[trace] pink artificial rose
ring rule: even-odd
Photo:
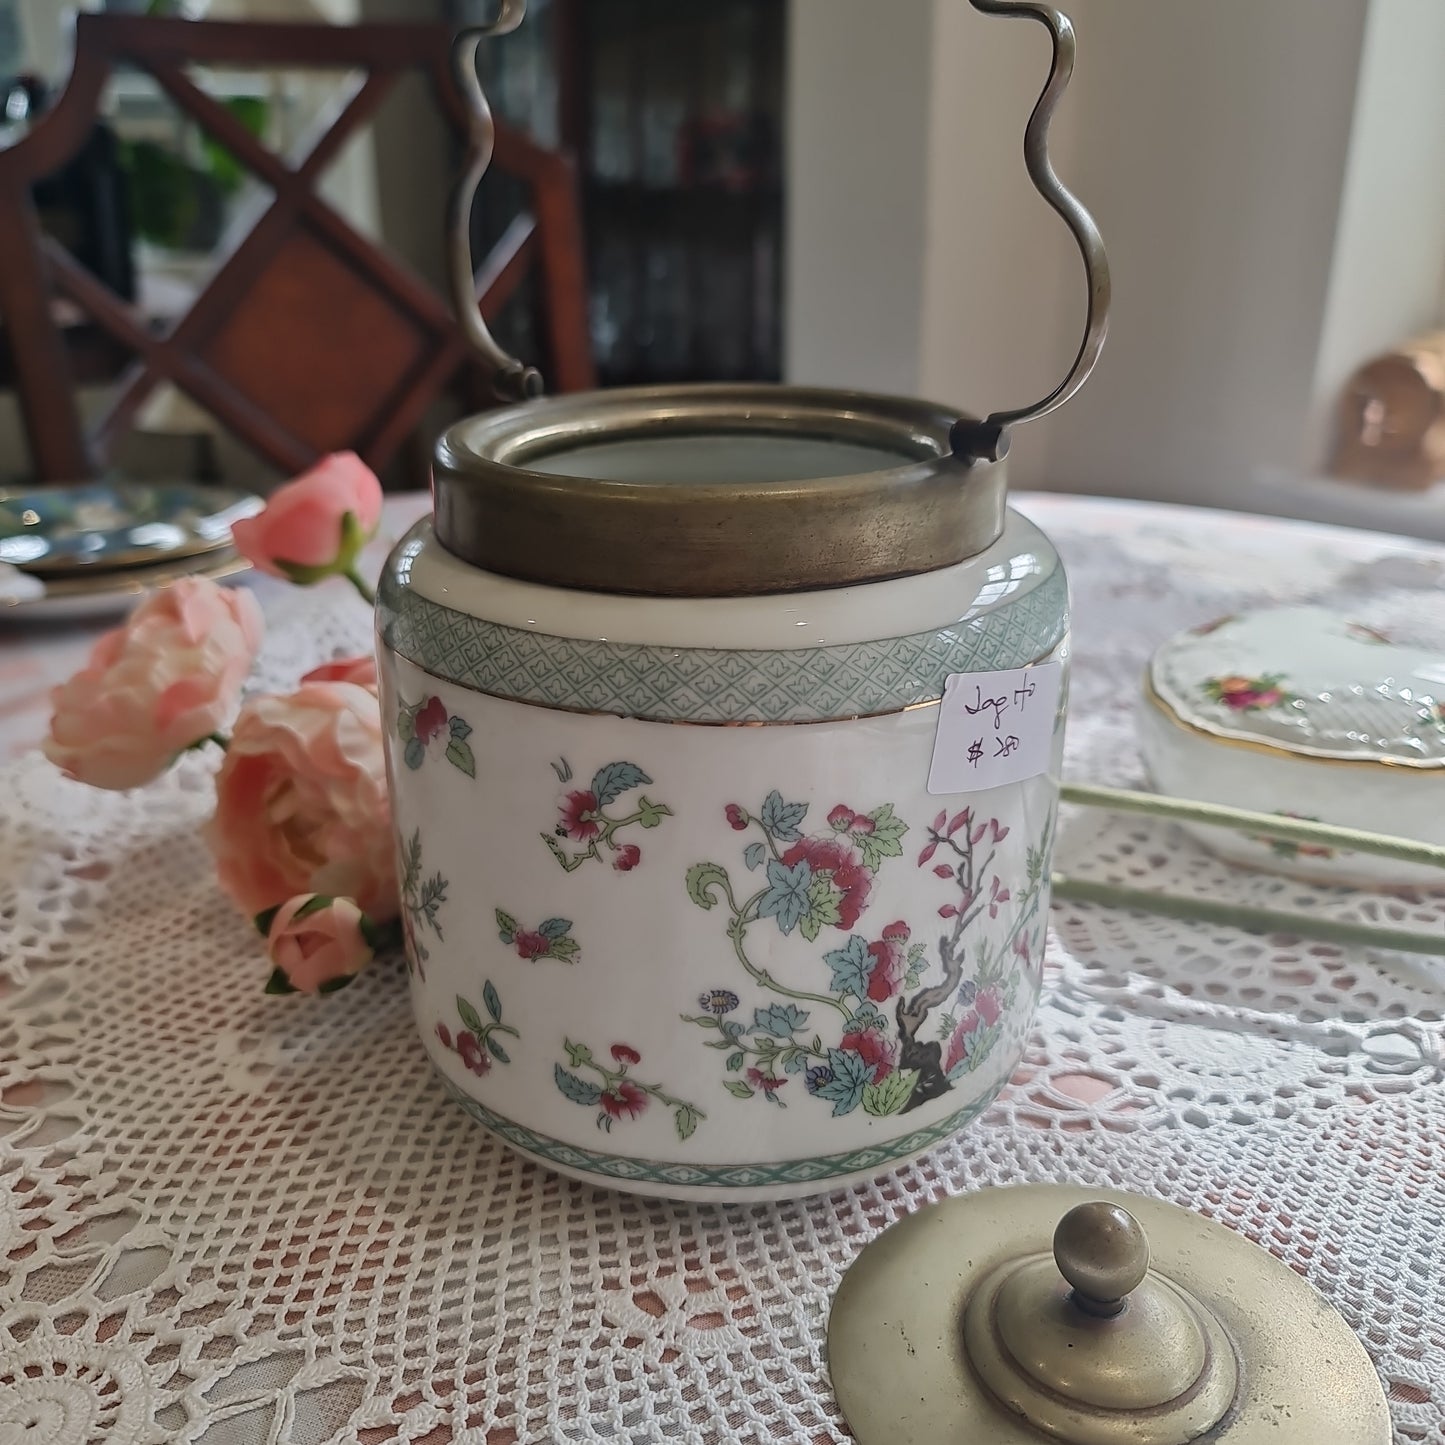
[[[275,970],[267,987],[268,992],[328,993],[347,985],[374,956],[370,924],[354,900],[312,893],[291,898],[271,917],[266,934],[266,950]]]
[[[290,696],[265,695],[248,700],[238,717],[227,754],[217,776],[217,807],[205,834],[216,861],[220,885],[245,912],[255,915],[301,893],[316,892],[350,898],[375,922],[390,922],[399,910],[384,764],[381,719],[375,695],[351,682],[307,683]]]
[[[376,692],[378,687],[377,665],[374,655],[338,658],[315,668],[302,676],[302,684],[317,682],[349,682]]]
[[[382,506],[382,488],[374,473],[352,451],[331,454],[272,494],[260,514],[234,522],[231,533],[237,550],[260,571],[302,584],[351,571],[362,547],[377,530]]]
[[[122,790],[141,786],[159,776],[182,751],[218,731],[226,723],[254,662],[263,634],[262,614],[253,596],[243,589],[226,589],[204,578],[187,578],[149,595],[122,626],[98,638],[83,669],[52,692],[51,732],[43,745],[46,755],[70,777],[99,788]]]

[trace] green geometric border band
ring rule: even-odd
[[[484,621],[438,604],[385,573],[380,591],[378,613],[383,639],[394,652],[437,676],[497,697],[541,705],[659,721],[692,722],[806,722],[889,713],[940,698],[948,675],[1024,667],[1054,650],[1068,629],[1068,585],[1061,566],[1033,588],[974,617],[937,631],[862,643],[783,650],[739,650],[643,646],[558,637]]]
[[[558,1165],[614,1179],[684,1187],[754,1188],[815,1182],[883,1168],[929,1148],[958,1132],[988,1107],[1007,1080],[944,1120],[883,1145],[868,1146],[842,1153],[760,1165],[717,1165],[637,1160],[573,1146],[506,1120],[465,1094],[443,1075],[439,1075],[449,1092],[470,1116],[507,1142]]]

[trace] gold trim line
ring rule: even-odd
[[[1180,730],[1203,738],[1214,744],[1299,761],[1342,767],[1383,767],[1414,773],[1445,772],[1445,759],[1415,760],[1381,756],[1364,758],[1341,757],[1334,754],[1281,743],[1240,737],[1214,730],[1181,717],[1177,711],[1155,688],[1151,670],[1146,668],[1143,680],[1143,697]]]

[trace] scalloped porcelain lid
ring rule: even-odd
[[[1445,655],[1395,643],[1384,635],[1321,607],[1297,606],[1239,614],[1173,638],[1153,655],[1146,675],[1146,692],[1181,724],[1217,737],[1259,744],[1306,756],[1381,762],[1426,769],[1445,768]]]

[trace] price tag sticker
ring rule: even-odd
[[[1047,771],[1052,759],[1053,737],[1062,680],[1062,663],[1048,662],[1028,667],[994,672],[949,675],[941,701],[927,791],[935,795],[976,792],[1023,781]]]

